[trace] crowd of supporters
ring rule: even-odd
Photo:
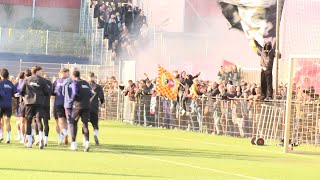
[[[122,113],[121,118],[128,120],[138,125],[151,126],[170,128],[178,128],[196,131],[205,131],[209,133],[220,134],[225,134],[244,137],[251,137],[253,132],[253,122],[263,110],[261,104],[274,105],[272,101],[266,101],[260,85],[255,83],[249,83],[242,79],[241,74],[234,65],[223,69],[232,69],[231,71],[219,72],[219,79],[216,81],[211,81],[201,80],[201,74],[192,75],[185,72],[174,71],[173,74],[180,83],[178,96],[175,101],[170,100],[157,94],[156,89],[156,79],[145,78],[135,82],[129,79],[127,86],[120,85],[119,87],[113,86],[115,88],[119,88],[125,100],[121,99],[122,109],[119,113]],[[293,99],[303,101],[315,99],[314,87],[311,87],[307,90],[294,84],[293,93]],[[278,114],[276,116],[284,116],[285,103],[287,90],[286,84],[278,86],[277,105],[281,110],[282,115]],[[106,106],[106,110],[114,108],[115,103]],[[114,98],[115,102],[118,99]],[[119,92],[117,90],[112,92]]]
[[[133,7],[132,2],[124,3],[118,2],[118,3],[106,1],[96,1],[92,0],[91,8],[94,8],[94,18],[98,18],[99,28],[104,28],[104,38],[108,40],[108,47],[112,52],[112,58],[119,58],[128,59],[133,57],[143,48],[148,44],[150,37],[149,28],[147,23],[147,19],[142,9],[138,7]]]

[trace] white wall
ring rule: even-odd
[[[144,0],[144,2],[143,2],[147,12],[149,21],[152,25],[160,26],[166,19],[170,18],[170,22],[163,24],[164,26],[165,24],[164,30],[170,32],[183,32],[184,30],[184,16],[185,4],[185,0],[158,0],[160,1],[154,0]]]

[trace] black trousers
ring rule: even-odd
[[[38,128],[35,128],[39,130],[39,131],[43,131],[43,127],[42,118],[42,112],[43,108],[39,105],[26,105],[26,110],[25,108],[26,114],[26,119],[27,123],[26,128],[26,133],[27,135],[31,135],[31,131],[32,127],[33,117],[37,118],[36,119],[36,123]]]
[[[83,127],[82,129],[85,136],[86,141],[89,141],[89,135],[88,122],[90,117],[90,113],[89,109],[73,109],[72,114],[72,116],[70,124],[71,124],[70,128],[70,132],[72,137],[72,141],[75,142],[76,140],[77,133],[78,129],[78,122],[80,117],[83,123]]]
[[[98,120],[99,122],[98,112],[97,111],[95,112],[90,112],[90,121],[94,129],[95,130],[99,130]]]
[[[272,69],[268,69],[266,70],[262,70],[261,73],[261,85],[262,95],[265,97],[273,97],[273,85],[272,80],[273,82],[272,77]]]
[[[50,111],[50,107],[46,106],[45,106],[43,108],[43,118],[44,128],[44,132],[45,136],[48,136],[49,134],[49,127]]]

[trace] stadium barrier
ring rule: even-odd
[[[118,120],[142,126],[149,126],[170,129],[178,129],[202,133],[243,138],[252,138],[252,143],[257,143],[257,139],[263,139],[263,144],[274,145],[283,145],[283,140],[285,132],[285,123],[286,101],[256,101],[244,99],[233,99],[227,100],[204,97],[196,99],[187,99],[184,105],[159,96],[149,97],[136,101],[129,101],[127,97],[121,95],[118,102],[118,92],[114,90],[108,92],[104,106],[100,110],[100,119],[114,120]],[[320,145],[319,132],[320,128],[319,121],[319,101],[303,102],[297,101],[292,103],[292,114],[290,130],[290,143],[293,145]]]
[[[64,32],[44,30],[26,29],[4,28],[0,27],[0,52],[11,53],[37,54],[44,55],[69,56],[75,57],[88,58],[91,64],[98,64],[102,65],[113,66],[114,62],[111,59],[111,54],[108,50],[108,40],[104,38],[104,29],[98,29],[98,19],[93,17],[93,8],[89,8],[90,1],[83,1],[81,11],[81,18],[79,30],[79,33]]]
[[[49,63],[31,62],[27,62],[22,60],[18,61],[5,61],[1,60],[0,63],[1,63],[3,68],[7,68],[12,76],[17,76],[18,73],[24,71],[29,68],[35,66],[40,66],[45,70],[45,74],[47,74],[50,78],[51,79],[54,77],[59,77],[58,74],[61,68],[67,68],[69,69],[73,67],[77,67],[79,70],[83,78],[86,79],[87,76],[89,72],[94,72],[97,77],[98,80],[101,80],[106,77],[110,77],[116,75],[117,77],[118,73],[118,69],[113,66],[103,65],[92,65],[84,64],[56,63]]]
[[[62,32],[30,29],[26,30],[22,29],[6,28],[0,28],[0,52],[19,53],[39,54],[52,55],[72,56],[81,57],[89,57],[90,51],[91,51],[90,44],[84,37],[77,33]]]
[[[90,55],[89,59],[91,64],[98,64],[112,66],[114,65],[114,61],[112,61],[111,51],[108,50],[108,39],[104,39],[104,28],[100,29],[98,28],[99,24],[98,22],[98,18],[94,18],[94,8],[90,8],[91,2],[92,4],[91,0],[82,0],[81,3],[80,12],[79,33],[82,37],[85,37],[86,41],[87,42],[91,45],[90,48]]]

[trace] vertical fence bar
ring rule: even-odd
[[[202,96],[201,99],[201,116],[199,122],[200,120],[199,124],[200,122],[199,127],[200,132],[204,131],[203,130],[203,122],[204,108],[204,96]]]
[[[103,43],[104,33],[104,29],[101,30],[101,36],[102,34],[101,39],[101,44],[100,49],[101,47],[100,52],[100,56],[101,60],[100,61],[100,65],[104,64],[103,63]]]
[[[2,36],[2,28],[0,26],[0,47],[2,43],[1,44]]]
[[[181,111],[180,106],[181,108],[180,103],[181,102],[177,103],[177,106],[179,106],[177,111],[178,115],[178,129],[181,129],[181,113],[180,115]]]
[[[91,59],[90,64],[93,64],[94,60],[94,33],[92,33],[91,36]]]
[[[49,32],[47,29],[46,34],[46,49],[45,52],[47,56],[48,54],[48,48],[49,36]]]
[[[121,92],[119,88],[118,92],[118,96],[117,107],[117,120],[119,120],[120,116],[120,100]],[[122,61],[119,57],[119,68],[118,70],[119,82],[122,81]]]
[[[19,64],[19,72],[22,72],[22,59],[20,59]]]
[[[36,6],[36,0],[33,0],[32,9],[32,19],[36,18],[35,17],[35,13],[36,9],[35,10]]]
[[[79,30],[79,34],[82,34],[82,28],[83,20],[84,10],[85,8],[84,7],[86,3],[85,4],[85,0],[81,0],[80,4],[81,2],[80,11],[80,15]]]
[[[293,91],[292,82],[293,72],[294,58],[290,58],[289,65],[290,69],[289,71],[288,82],[287,99],[286,109],[285,120],[285,127],[284,144],[284,148],[283,152],[286,153],[288,152],[289,144],[289,138],[290,132],[289,134],[290,128],[291,113],[292,97],[292,89]]]
[[[158,99],[159,97],[159,102],[158,106],[159,104],[158,109],[157,117],[158,123],[158,129],[160,126],[160,116],[161,102],[161,98],[159,95]]]

